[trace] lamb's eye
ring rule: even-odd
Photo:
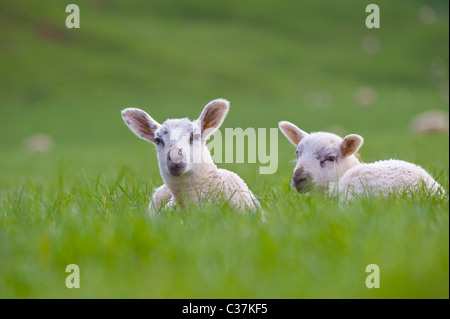
[[[296,150],[297,159],[299,156],[299,152],[300,151]]]
[[[321,167],[325,167],[327,161],[328,162],[334,162],[336,160],[336,156],[329,156],[325,157],[322,161],[321,159],[320,164]]]
[[[194,143],[193,142],[194,136],[193,132],[191,132],[190,137],[190,144]]]
[[[191,133],[190,140],[191,145],[195,139],[195,141],[199,141],[201,138],[201,134],[195,134]]]

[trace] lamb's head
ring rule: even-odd
[[[340,177],[349,169],[359,163],[358,157],[354,156],[363,143],[363,139],[360,135],[352,134],[347,136],[343,139],[335,134],[323,132],[318,132],[309,134],[303,131],[293,124],[287,121],[283,121],[278,124],[280,129],[290,142],[296,146],[297,162],[293,173],[292,184],[299,192],[306,192],[310,190],[312,186],[316,186],[322,190],[326,190],[329,182],[334,182]]]
[[[212,163],[211,155],[206,146],[206,140],[222,123],[229,109],[229,102],[222,99],[218,99],[212,101],[206,105],[199,118],[195,121],[191,121],[187,118],[179,119],[168,119],[162,124],[160,124],[150,117],[145,111],[134,108],[128,108],[122,111],[122,116],[125,122],[129,127],[138,137],[156,144],[158,162],[162,176],[178,177],[189,174],[198,170],[198,166],[207,163]]]

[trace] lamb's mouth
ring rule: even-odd
[[[184,174],[186,170],[186,163],[177,163],[169,162],[167,165],[168,170],[171,175],[176,176],[180,176]]]
[[[309,192],[312,188],[312,184],[309,178],[303,178],[301,179],[292,181],[292,185],[296,188],[297,192],[301,193],[305,193]]]

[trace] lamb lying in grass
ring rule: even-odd
[[[218,169],[212,160],[211,155],[206,145],[206,140],[222,123],[229,109],[229,101],[218,99],[212,101],[206,106],[197,120],[193,122],[186,118],[180,119],[168,119],[161,125],[154,120],[144,111],[134,108],[128,108],[122,111],[122,117],[131,130],[139,137],[156,145],[159,168],[164,184],[155,190],[149,208],[151,213],[157,212],[161,206],[167,204],[171,207],[176,204],[182,205],[187,202],[199,203],[204,201],[209,203],[220,198],[226,199],[233,206],[239,209],[254,209],[259,206],[257,199],[248,188],[244,181],[236,174],[224,169]]]
[[[398,160],[387,160],[364,164],[359,161],[356,153],[363,143],[363,138],[355,134],[348,135],[344,139],[332,133],[320,132],[308,134],[289,122],[283,121],[279,123],[279,128],[289,141],[297,147],[297,163],[293,174],[292,183],[298,192],[308,192],[313,185],[324,191],[338,195],[342,199],[350,199],[355,195],[369,194],[386,196],[394,192],[399,193],[406,192],[410,195],[413,190],[422,187],[432,193],[438,192],[445,193],[442,187],[422,168],[414,164]]]

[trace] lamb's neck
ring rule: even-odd
[[[354,167],[362,164],[358,158],[359,157],[357,157],[353,155],[345,161],[345,171],[346,171]]]
[[[342,163],[338,168],[336,172],[336,175],[331,179],[327,181],[329,182],[335,182],[341,178],[347,171],[354,167],[362,164],[359,160],[355,155],[351,155],[353,156],[346,158],[345,157]]]
[[[213,163],[204,163],[200,164],[192,170],[180,176],[163,176],[163,180],[173,195],[177,198],[179,198],[183,195],[191,197],[195,197],[212,190],[219,180],[219,172],[216,165]]]

